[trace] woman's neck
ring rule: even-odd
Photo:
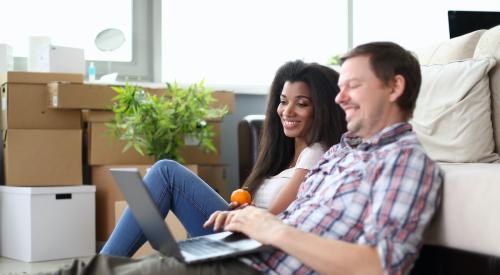
[[[297,161],[300,154],[307,146],[307,145],[304,140],[299,138],[295,138],[295,142],[294,140],[295,146],[294,151],[294,156],[289,166],[289,168],[291,168],[295,166]]]

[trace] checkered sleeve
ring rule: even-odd
[[[398,150],[393,154],[384,157],[384,161],[378,161],[374,166],[366,179],[373,183],[371,191],[371,205],[367,208],[364,226],[365,234],[360,242],[373,246],[377,249],[385,274],[404,274],[409,271],[417,257],[422,243],[422,235],[427,225],[430,221],[439,203],[443,176],[439,167],[420,150],[412,148]]]

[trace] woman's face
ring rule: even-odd
[[[311,126],[313,118],[313,108],[310,89],[306,83],[300,81],[294,82],[290,82],[286,81],[284,85],[280,98],[280,102],[278,106],[277,111],[282,123],[285,135],[291,138],[296,138],[303,139]]]

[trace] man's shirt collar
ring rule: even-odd
[[[362,138],[355,136],[350,136],[349,132],[344,134],[342,137],[341,143],[342,145],[361,150],[367,150],[373,146],[381,146],[385,144],[393,142],[395,138],[404,133],[412,130],[412,126],[406,122],[393,124],[383,129],[379,132],[374,135],[364,142],[363,142]]]

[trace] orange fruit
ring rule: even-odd
[[[230,198],[231,202],[236,202],[239,204],[237,205],[242,205],[246,203],[249,204],[251,204],[252,200],[251,195],[247,190],[243,189],[235,189],[237,190],[233,191]]]

